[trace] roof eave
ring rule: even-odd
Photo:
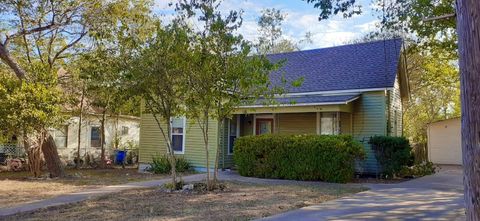
[[[345,101],[331,102],[327,102],[309,103],[305,103],[291,104],[287,104],[267,105],[252,105],[240,106],[238,107],[239,109],[252,108],[274,107],[293,107],[312,106],[317,106],[336,105],[345,105],[359,98],[359,96],[358,96],[356,97],[355,97]]]
[[[279,97],[301,96],[308,95],[333,95],[337,94],[340,95],[353,94],[365,92],[382,91],[389,90],[393,90],[393,87],[383,87],[379,88],[375,88],[355,89],[342,90],[322,91],[302,92],[292,93],[288,93],[281,95],[276,95]]]

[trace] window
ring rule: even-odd
[[[321,113],[321,129],[320,131],[322,135],[331,135],[338,134],[338,121],[337,114],[335,113]]]
[[[129,129],[129,127],[127,126],[122,126],[121,134],[124,135],[128,135]]]
[[[239,135],[239,126],[240,128],[239,122],[239,118],[238,116],[231,119],[229,121],[228,143],[228,154],[233,154],[234,147],[234,143],[236,139]]]
[[[92,126],[94,127],[91,127],[91,134],[90,138],[91,142],[91,147],[101,147],[101,132],[100,127],[96,126]]]
[[[185,138],[184,134],[185,122],[185,118],[172,118],[171,123],[171,131],[172,147],[175,153],[182,154],[184,153],[184,138]]]
[[[259,119],[258,117],[256,120],[256,135],[266,134],[270,134],[273,133],[273,119],[263,118]]]
[[[59,128],[57,128],[49,131],[54,139],[55,143],[57,148],[63,148],[67,147],[68,137],[68,125],[64,125]]]

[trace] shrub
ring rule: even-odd
[[[419,177],[433,174],[435,173],[437,168],[434,166],[432,162],[423,162],[425,163],[416,164],[410,167],[405,167],[401,169],[397,175],[401,177]]]
[[[131,149],[127,152],[126,163],[131,165],[134,164],[138,163],[138,149]]]
[[[370,139],[369,143],[371,144],[378,162],[382,168],[383,173],[388,177],[392,177],[398,173],[403,168],[407,166],[412,166],[413,162],[413,158],[412,149],[407,138],[402,137],[380,136],[375,136]]]
[[[319,180],[331,182],[347,182],[353,178],[355,168],[354,164],[356,159],[364,158],[365,154],[363,147],[350,136],[342,135],[337,136],[329,135],[261,135],[259,136],[247,136],[238,138],[235,142],[234,159],[240,175],[267,178],[295,179],[296,180]]]
[[[165,156],[155,157],[153,159],[151,164],[150,162],[150,167],[149,171],[150,171],[157,174],[165,174],[170,173],[171,169],[171,166],[168,160],[167,156],[163,155]],[[185,172],[191,169],[191,165],[187,162],[185,158],[176,156],[176,171],[179,172]]]

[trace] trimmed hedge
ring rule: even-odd
[[[241,137],[235,140],[234,156],[234,160],[240,175],[265,178],[274,178],[300,180],[318,180],[330,182],[348,182],[353,178],[355,170],[355,159],[364,159],[365,153],[362,145],[354,140],[351,136],[343,135],[273,135],[250,136]]]
[[[408,139],[403,137],[379,136],[375,136],[370,139],[369,143],[371,144],[378,162],[382,168],[384,174],[388,177],[392,177],[401,171],[404,167],[413,165],[414,160],[411,147]]]

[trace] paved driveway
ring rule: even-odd
[[[336,200],[327,202],[319,205],[307,207],[263,219],[266,220],[465,220],[463,196],[462,173],[461,168],[457,167],[444,167],[440,172],[434,175],[421,178],[397,184],[377,184],[369,185],[371,190]]]

